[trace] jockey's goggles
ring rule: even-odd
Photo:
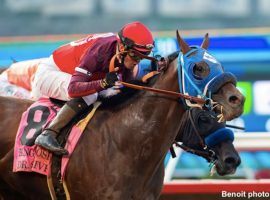
[[[128,53],[127,53],[131,59],[137,62],[138,62],[144,58],[140,56],[134,51],[128,51]]]
[[[121,41],[124,45],[126,50],[130,50],[134,49],[135,50],[139,49],[146,50],[147,55],[150,54],[150,53],[154,47],[154,44],[148,44],[144,45],[135,43],[132,39],[123,36],[122,29],[118,34],[119,37]]]

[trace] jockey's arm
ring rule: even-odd
[[[102,79],[94,80],[92,80],[92,77],[88,75],[81,72],[75,71],[71,78],[68,89],[68,93],[71,98],[73,98],[85,96],[98,92],[104,89],[104,88],[101,87],[101,83]]]
[[[96,93],[108,88],[108,85],[104,85],[104,79],[108,79],[106,74],[108,71],[108,66],[110,59],[113,55],[114,51],[112,51],[112,47],[107,45],[100,42],[97,42],[87,50],[80,60],[79,66],[75,68],[75,71],[72,76],[69,84],[68,91],[69,97],[73,98],[85,96]]]

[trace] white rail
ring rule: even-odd
[[[270,151],[270,132],[258,132],[256,133],[236,133],[235,135],[235,139],[234,144],[237,149],[246,150],[253,149],[251,150],[262,149],[269,149]]]

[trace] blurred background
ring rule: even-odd
[[[48,0],[44,1],[30,0],[0,0],[0,67],[8,67],[14,60],[18,61],[49,56],[53,50],[61,45],[84,36],[89,33],[112,32],[118,32],[125,23],[138,20],[146,24],[154,33],[156,46],[154,53],[166,55],[178,49],[175,38],[175,30],[180,28],[180,32],[189,44],[197,45],[201,43],[203,35],[208,31],[210,35],[210,52],[220,60],[227,71],[234,73],[239,80],[238,87],[246,97],[245,111],[243,115],[229,124],[243,126],[247,129],[243,132],[236,130],[236,138],[235,143],[241,155],[242,163],[235,175],[224,177],[209,177],[209,167],[205,160],[187,153],[179,152],[179,157],[166,177],[166,181],[185,179],[246,179],[250,180],[270,178],[270,38],[270,0],[264,0]],[[145,60],[141,65],[142,70],[149,64]],[[169,154],[166,160],[166,165],[172,161]]]
[[[269,0],[172,0],[48,0],[44,1],[30,0],[0,0],[0,23],[1,27],[0,32],[1,36],[57,34],[71,34],[116,31],[125,23],[135,20],[139,20],[151,27],[152,31],[169,31],[177,29],[182,29],[239,28],[261,27],[269,26],[270,12]]]

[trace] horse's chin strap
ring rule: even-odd
[[[233,142],[234,140],[234,136],[233,131],[224,127],[217,129],[217,130],[206,137],[205,137],[204,141],[205,141],[202,147],[203,150],[199,150],[193,149],[184,145],[185,144],[180,144],[176,142],[174,143],[176,146],[181,148],[188,152],[201,156],[205,158],[210,162],[213,162],[215,159],[215,152],[210,148],[217,145],[223,141],[229,141]]]
[[[205,146],[203,149],[204,150],[199,150],[191,148],[183,144],[179,144],[179,143],[175,141],[174,144],[175,144],[177,148],[178,147],[182,148],[185,151],[199,156],[203,157],[209,162],[214,162],[216,159],[215,152],[212,150],[206,145]],[[173,153],[172,156],[173,158],[176,157],[175,151],[173,156]],[[171,153],[172,153],[173,148],[172,146],[170,149]]]

